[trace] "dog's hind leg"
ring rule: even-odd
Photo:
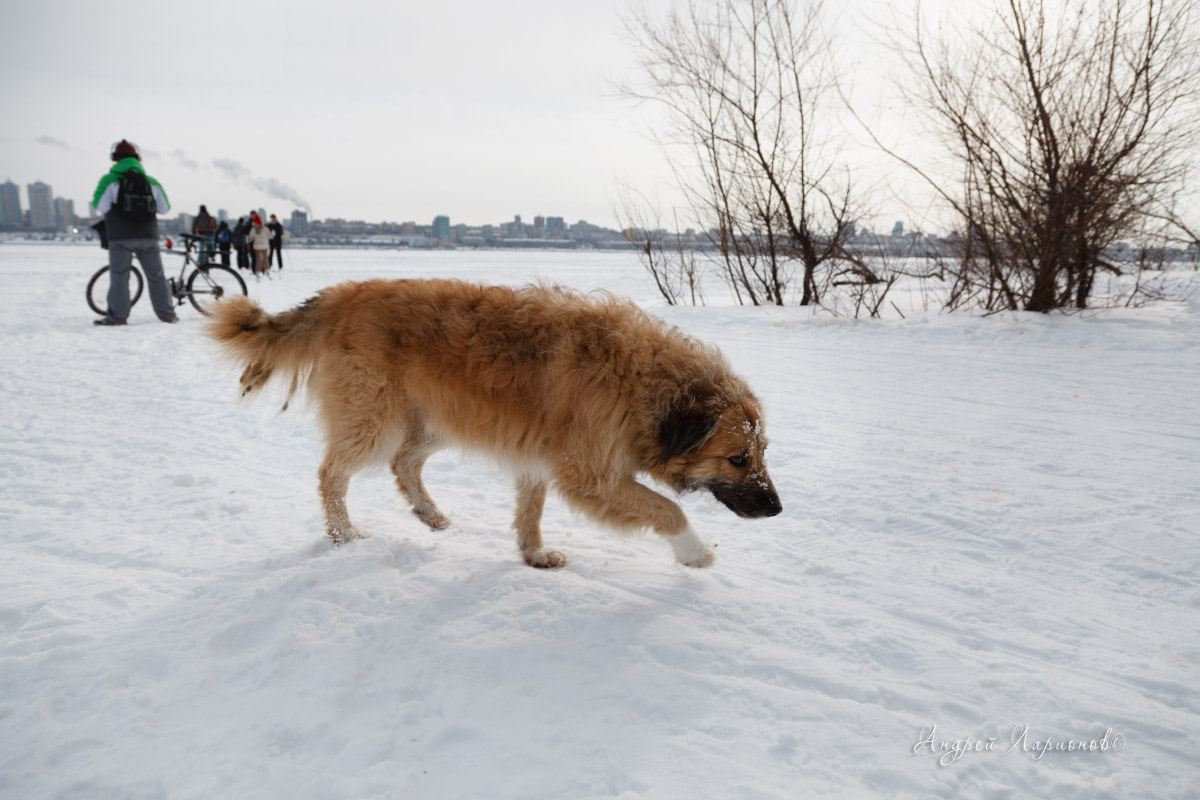
[[[328,535],[335,545],[340,545],[359,538],[366,538],[370,535],[358,529],[350,522],[345,500],[352,471],[331,450],[319,469],[319,488],[326,517],[327,531]]]
[[[716,560],[712,550],[692,529],[683,511],[677,504],[630,478],[623,479],[612,485],[597,477],[577,474],[560,476],[556,487],[569,504],[600,522],[621,530],[652,529],[670,542],[677,561],[685,566],[708,567]]]
[[[382,436],[378,424],[353,413],[329,422],[326,455],[318,473],[320,491],[326,517],[328,535],[335,544],[340,545],[354,539],[367,538],[370,534],[357,528],[351,523],[345,501],[351,476],[365,466],[377,461]]]
[[[452,521],[442,513],[428,493],[421,477],[423,467],[428,457],[442,447],[442,441],[419,419],[410,419],[406,426],[403,442],[390,461],[390,468],[396,478],[399,491],[412,506],[412,513],[433,530],[446,529]]]
[[[559,551],[544,548],[540,527],[547,487],[544,479],[523,475],[517,479],[517,505],[514,527],[517,533],[519,549],[525,562],[532,566],[542,568],[552,568],[564,566],[566,562],[566,556]]]

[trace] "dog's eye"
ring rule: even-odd
[[[747,461],[745,457],[740,455],[731,457],[728,460],[732,465],[738,468],[744,467]]]

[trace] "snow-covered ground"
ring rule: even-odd
[[[126,328],[94,329],[82,288],[105,254],[82,246],[7,244],[0,247],[0,790],[3,798],[406,798],[1197,797],[1200,785],[1200,302],[1073,317],[906,314],[907,320],[857,322],[810,316],[799,308],[663,308],[629,253],[293,251],[283,278],[250,286],[268,310],[282,310],[332,282],[370,277],[445,276],[518,284],[541,279],[626,294],[698,337],[719,344],[766,404],[770,468],[785,507],[781,517],[744,522],[702,496],[683,500],[696,529],[719,548],[717,565],[703,572],[680,567],[656,537],[619,539],[549,500],[544,535],[571,558],[558,572],[528,569],[514,551],[511,481],[493,465],[449,451],[431,459],[425,481],[455,526],[432,534],[410,515],[386,473],[362,476],[351,487],[350,512],[374,537],[335,549],[325,539],[315,488],[320,446],[309,412],[235,403],[236,374],[200,336],[201,317],[187,306],[177,327],[158,324],[144,298]],[[1105,749],[1040,752],[1043,743],[1084,742]]]

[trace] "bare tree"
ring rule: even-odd
[[[700,229],[707,231],[720,270],[739,302],[783,305],[795,276],[800,280],[800,304],[819,303],[823,281],[820,275],[840,255],[854,210],[852,184],[836,157],[830,139],[837,100],[836,73],[831,55],[832,40],[821,24],[821,0],[690,0],[676,5],[662,21],[634,12],[626,20],[626,29],[639,54],[644,82],[619,87],[626,97],[656,103],[666,111],[666,123],[656,134],[688,199]]]
[[[963,234],[948,304],[1037,311],[1087,306],[1099,274],[1121,275],[1122,267],[1107,255],[1112,244],[1136,235],[1178,189],[1196,152],[1200,65],[1195,0],[997,0],[986,21],[974,29],[942,29],[931,38],[919,16],[913,36],[905,45],[918,79],[907,95],[933,119],[958,170],[957,180],[944,181],[906,161],[930,180],[959,218]]]

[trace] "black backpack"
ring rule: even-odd
[[[132,169],[123,173],[119,181],[119,190],[113,209],[119,216],[127,220],[137,222],[146,222],[156,219],[157,205],[149,179],[142,173]]]

